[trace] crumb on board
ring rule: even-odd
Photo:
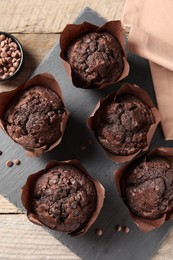
[[[12,162],[16,165],[20,165],[20,163],[21,163],[19,159],[16,159]]]
[[[103,232],[103,230],[98,228],[94,230],[96,231],[95,232],[97,236],[102,236]]]
[[[13,166],[13,162],[9,160],[7,161],[6,162],[6,166],[8,167],[12,167]]]
[[[123,226],[123,232],[125,233],[129,233],[130,232],[130,228],[126,226]]]
[[[115,227],[115,230],[118,232],[122,231],[122,227],[121,226],[117,224]]]

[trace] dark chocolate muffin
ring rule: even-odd
[[[33,210],[37,215],[40,221],[47,226],[51,228],[59,231],[66,232],[70,233],[79,229],[89,220],[95,210],[97,202],[97,193],[94,185],[92,181],[80,170],[72,165],[61,164],[53,167],[48,170],[49,171],[37,179],[33,188],[33,195],[32,204]]]
[[[121,184],[124,198],[127,205],[132,212],[141,217],[149,219],[156,219],[162,217],[163,214],[168,212],[173,209],[173,162],[170,161],[162,157],[154,156],[147,161],[143,160],[138,161],[138,163],[133,165],[128,174],[122,180]]]
[[[116,100],[110,100],[102,104],[95,114],[93,128],[98,139],[101,145],[112,154],[120,155],[124,155],[124,156],[133,154],[144,148],[147,144],[147,135],[148,131],[151,126],[155,122],[154,117],[150,109],[143,101],[136,97],[128,94],[117,96]]]
[[[24,147],[33,148],[39,148],[43,146],[49,146],[58,140],[61,135],[60,123],[62,119],[65,114],[64,106],[59,96],[54,92],[50,89],[45,87],[39,86],[33,86],[19,95],[11,106],[7,111],[4,118],[6,122],[6,129],[8,133],[14,141],[20,144]]]
[[[66,56],[69,63],[71,67],[73,76],[74,84],[83,88],[96,88],[103,84],[104,84],[116,81],[121,75],[124,69],[124,65],[123,56],[124,56],[123,51],[118,41],[113,36],[106,32],[91,32],[80,36],[72,42],[67,51]]]

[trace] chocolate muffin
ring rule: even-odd
[[[66,112],[65,112],[63,103],[61,99],[55,92],[48,88],[41,86],[33,86],[24,91],[20,92],[13,103],[7,110],[4,117],[6,123],[5,126],[8,133],[14,141],[26,148],[39,148],[43,146],[48,147],[59,139],[62,133],[61,134],[60,124]]]
[[[126,174],[125,178],[122,178],[121,184],[123,196],[126,204],[133,213],[140,217],[148,219],[157,219],[163,216],[164,213],[167,213],[173,209],[173,188],[172,190],[173,182],[173,163],[167,159],[163,157],[157,156],[152,156],[147,160],[143,159],[138,161],[138,163],[134,163],[128,171],[128,174]]]
[[[47,226],[58,231],[70,233],[79,229],[90,219],[92,215],[96,208],[97,200],[97,192],[94,184],[89,177],[80,170],[73,165],[69,164],[60,164],[51,168],[45,173],[42,175],[35,181],[32,193],[32,207],[34,212],[38,217],[41,222]]]
[[[147,146],[147,134],[151,125],[155,123],[154,117],[150,108],[140,99],[132,95],[126,94],[118,96],[114,101],[114,97],[101,104],[99,109],[95,112],[93,123],[93,129],[98,140],[103,147],[112,154],[125,156],[133,154],[137,152]]]
[[[97,88],[101,85],[116,81],[121,75],[123,71],[124,67],[124,63],[123,59],[124,55],[123,51],[117,39],[110,34],[106,32],[90,32],[80,35],[74,40],[71,43],[66,51],[66,59],[70,65],[72,70],[74,86],[75,85],[82,88]]]

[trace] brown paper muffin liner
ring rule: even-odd
[[[137,216],[137,215],[130,211],[130,208],[129,211],[130,216],[135,223],[139,228],[141,231],[146,232],[152,231],[154,229],[160,226],[166,221],[173,219],[173,210],[167,213],[163,214],[164,215],[160,218],[156,219],[148,219]],[[133,161],[129,163],[124,166],[120,167],[115,173],[115,181],[116,187],[120,197],[121,197],[125,204],[124,198],[122,192],[121,186],[121,182],[122,178],[125,178],[128,173],[129,170],[132,163],[135,164],[135,161],[138,159],[134,159]],[[173,148],[160,147],[154,149],[143,156],[145,159],[146,160],[151,156],[155,155],[164,157],[171,161],[173,161]],[[126,204],[125,205],[128,207]]]
[[[124,30],[121,25],[121,21],[117,20],[118,21],[111,21],[104,24],[103,26],[99,27],[93,24],[86,22],[85,22],[81,24],[69,24],[66,26],[61,34],[60,39],[60,45],[61,51],[60,56],[67,72],[72,81],[74,86],[79,87],[81,88],[80,83],[75,84],[73,75],[71,67],[67,60],[66,56],[66,52],[69,45],[75,38],[84,33],[95,32],[106,32],[110,34],[115,38],[117,39],[122,49],[123,53],[123,57],[124,67],[123,71],[121,75],[116,81],[100,85],[97,89],[100,89],[105,88],[111,86],[115,86],[115,83],[123,79],[128,75],[129,71],[129,65],[126,58],[125,47],[125,34]]]
[[[74,236],[83,234],[87,232],[87,231],[97,218],[103,206],[105,195],[105,190],[104,188],[99,181],[92,178],[86,170],[81,164],[80,161],[76,160],[70,160],[66,161],[51,161],[46,167],[46,168],[40,171],[29,176],[25,184],[21,189],[21,198],[23,205],[27,211],[27,216],[29,220],[35,224],[45,226],[39,219],[37,215],[33,212],[31,204],[31,200],[32,196],[31,196],[33,185],[37,178],[45,173],[51,168],[57,165],[64,164],[69,164],[74,166],[83,172],[94,184],[96,189],[97,195],[97,204],[94,212],[90,218],[87,223],[86,223],[80,228],[68,234]]]
[[[50,74],[46,73],[42,73],[35,76],[31,79],[25,83],[24,83],[18,87],[14,90],[6,92],[0,93],[0,126],[3,131],[8,135],[8,133],[6,129],[6,124],[4,120],[4,115],[8,108],[9,108],[10,104],[14,99],[18,97],[19,94],[26,90],[30,87],[38,85],[41,86],[49,88],[53,91],[61,98],[61,99],[63,103],[63,98],[59,84],[57,82],[54,77]],[[43,153],[51,150],[58,145],[61,141],[65,130],[69,115],[69,111],[64,106],[65,114],[60,124],[61,134],[60,138],[47,149],[45,145],[39,148],[26,147],[22,147],[25,149],[27,155],[31,157],[37,157],[42,155]],[[10,135],[10,138],[14,141],[11,137]]]
[[[155,123],[151,125],[147,134],[147,146],[135,153],[127,156],[117,155],[112,153],[107,150],[102,146],[106,153],[109,157],[110,159],[117,163],[122,163],[128,161],[129,161],[139,154],[140,152],[148,150],[151,141],[155,131],[161,119],[160,114],[156,107],[154,105],[151,99],[145,90],[136,85],[128,84],[130,83],[124,83],[119,89],[116,93],[108,95],[106,98],[100,100],[97,104],[94,110],[87,120],[87,125],[90,130],[94,131],[93,126],[93,125],[95,118],[95,114],[97,111],[103,104],[108,103],[114,99],[115,101],[118,96],[125,94],[129,94],[139,98],[140,99],[147,105],[148,105],[151,110],[155,120]],[[97,139],[97,135],[95,133],[95,135]]]

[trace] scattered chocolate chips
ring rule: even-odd
[[[6,161],[6,166],[8,167],[12,167],[13,166],[13,162],[11,161]]]
[[[125,233],[129,233],[130,231],[129,227],[125,226],[123,226],[123,232]]]
[[[103,232],[103,230],[101,229],[97,229],[99,228],[95,229],[95,232],[97,236],[102,236]]]
[[[118,232],[122,231],[122,227],[121,226],[117,224],[115,227],[115,230]]]
[[[12,162],[16,165],[20,165],[20,163],[21,163],[19,159],[16,159]]]
[[[13,75],[17,69],[21,61],[21,52],[18,45],[16,43],[12,38],[8,37],[3,34],[0,34],[0,79],[5,79]]]

